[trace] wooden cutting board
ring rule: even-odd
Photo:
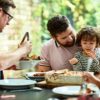
[[[55,87],[64,86],[73,86],[69,84],[59,84],[47,83],[46,81],[42,81],[37,83],[36,82],[35,86],[45,88],[51,89]],[[76,84],[75,83],[75,85],[76,85]]]

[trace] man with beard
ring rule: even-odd
[[[45,44],[44,45],[42,48],[40,57],[41,59],[41,63],[40,61],[38,68],[37,66],[37,71],[44,71],[55,70],[66,69],[66,68],[70,70],[73,70],[71,64],[67,61],[71,58],[72,58],[76,51],[78,51],[79,48],[75,45],[75,30],[74,30],[66,16],[63,16],[60,15],[56,16],[50,19],[47,24],[47,28],[52,38],[53,39],[51,39]]]
[[[6,69],[15,64],[17,64],[15,63],[21,59],[21,58],[27,56],[25,55],[29,54],[32,48],[32,46],[30,42],[28,41],[25,42],[21,44],[23,45],[20,45],[18,49],[13,52],[9,53],[0,53],[0,70],[2,70]],[[10,8],[15,8],[15,4],[14,4],[13,0],[0,0],[0,32],[2,32],[5,26],[10,24],[9,23],[9,21],[14,17],[8,12],[10,12]]]

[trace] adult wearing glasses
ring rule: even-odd
[[[27,55],[31,51],[32,47],[31,43],[29,41],[25,41],[25,42],[21,44],[17,50],[11,53],[5,53],[7,54],[3,53],[5,54],[1,53],[3,54],[0,53],[0,70],[3,70],[8,68],[13,65],[19,60],[23,57]],[[0,32],[2,32],[5,26],[8,25],[9,25],[9,21],[13,18],[12,14],[11,16],[9,12],[10,12],[10,8],[15,8],[16,7],[13,1],[14,0],[0,0]]]

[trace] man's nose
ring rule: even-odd
[[[68,36],[67,38],[67,42],[68,40],[69,42],[73,40],[72,36]]]
[[[6,21],[6,25],[9,25],[9,16],[7,15]]]
[[[9,25],[9,23],[8,21],[6,25]]]

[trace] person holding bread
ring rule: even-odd
[[[83,49],[79,51],[75,53],[75,54],[74,58],[70,59],[69,61],[72,66],[73,66],[73,70],[78,71],[87,71],[96,72],[100,72],[100,50],[99,45],[100,47],[100,41],[99,43],[100,38],[96,32],[94,27],[90,26],[88,26],[83,28],[78,32],[76,42],[76,44],[82,48]]]

